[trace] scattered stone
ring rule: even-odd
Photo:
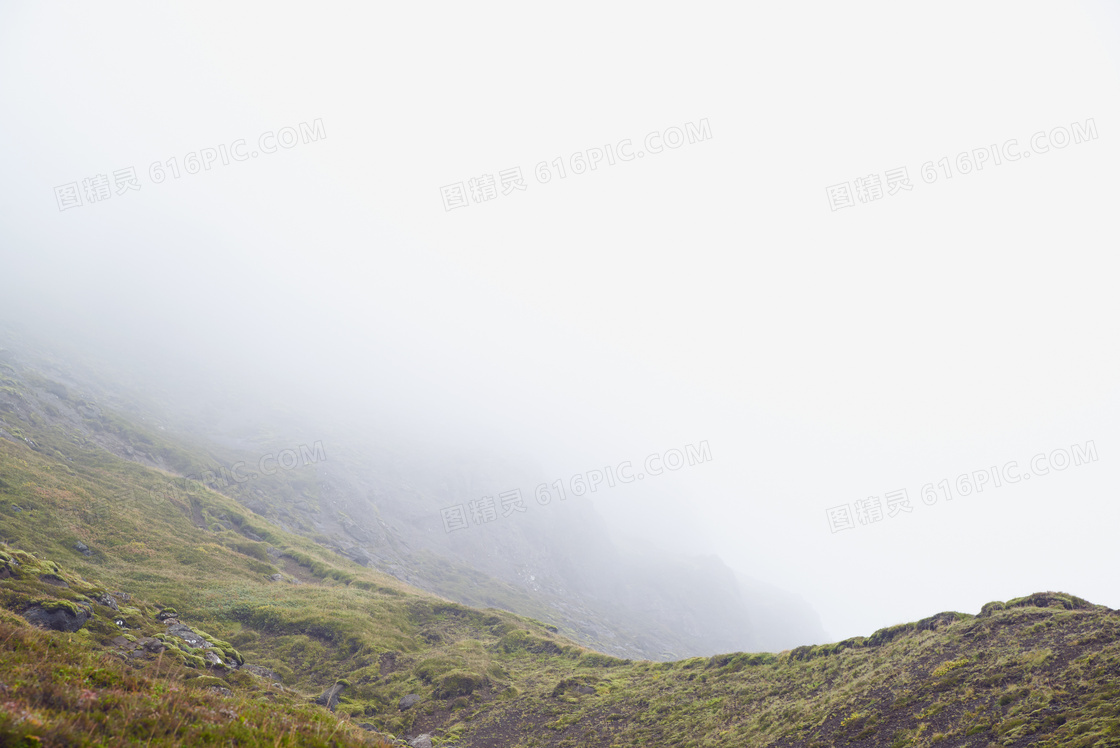
[[[39,577],[39,581],[58,587],[69,588],[69,584],[62,578],[54,574],[44,574]]]
[[[246,664],[241,667],[241,670],[245,671],[257,677],[270,680],[280,683],[282,678],[275,672],[258,665]]]
[[[83,608],[72,605],[46,605],[38,604],[32,606],[23,612],[22,616],[34,625],[53,630],[72,633],[78,631],[90,619],[90,614]]]
[[[418,694],[408,694],[400,699],[398,706],[400,710],[407,710],[422,700]]]
[[[80,553],[84,556],[88,557],[92,555],[92,553],[87,545],[81,541],[75,543],[74,548]]]
[[[326,707],[333,712],[334,708],[337,704],[341,693],[345,688],[345,684],[341,683],[336,684],[325,690],[320,696],[316,698],[315,703]]]

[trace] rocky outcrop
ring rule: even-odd
[[[51,630],[66,632],[76,632],[84,626],[91,616],[91,612],[83,607],[62,601],[53,601],[33,605],[25,610],[22,614],[24,618],[34,625]]]

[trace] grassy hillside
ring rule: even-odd
[[[114,456],[101,441],[40,422],[19,404],[30,393],[9,384],[0,401],[0,499],[0,744],[98,744],[377,745],[380,733],[410,738],[429,733],[434,746],[894,746],[961,745],[1120,746],[1120,614],[1068,595],[1050,592],[987,606],[976,615],[948,612],[839,643],[772,654],[732,654],[664,663],[615,659],[575,644],[548,625],[500,610],[470,608],[430,595],[272,524],[232,499],[193,483],[168,492],[169,468],[203,461],[187,445],[175,443],[107,413],[98,418],[105,431],[129,430],[131,443],[148,443],[151,466]],[[327,689],[339,691],[332,711],[313,702]]]

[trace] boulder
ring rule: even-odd
[[[262,679],[272,680],[278,683],[281,682],[281,677],[275,672],[260,666],[251,664],[245,664],[240,669]]]
[[[39,581],[40,581],[53,586],[65,588],[69,588],[69,584],[62,578],[54,574],[44,574],[39,576]]]
[[[410,748],[432,748],[431,736],[429,734],[425,733],[413,739],[409,743]]]
[[[168,627],[168,633],[172,634],[184,640],[190,648],[210,648],[212,644],[195,632],[189,627],[180,623],[174,623]]]
[[[137,645],[150,653],[157,654],[167,650],[166,644],[160,640],[152,637],[143,637],[137,641]]]
[[[90,613],[83,608],[67,603],[45,603],[33,605],[21,614],[32,624],[40,627],[63,632],[76,632],[90,619]]]
[[[422,700],[418,694],[408,694],[400,699],[398,706],[400,710],[407,710]]]
[[[339,700],[341,693],[345,689],[345,684],[341,683],[336,684],[325,690],[320,696],[316,698],[315,703],[327,707],[332,713]]]
[[[108,607],[114,610],[120,610],[117,603],[113,596],[107,593],[103,593],[95,598],[96,602],[106,607]]]
[[[78,552],[87,557],[91,556],[92,554],[89,548],[85,543],[79,541],[75,543],[74,547]]]

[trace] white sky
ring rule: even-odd
[[[1117,199],[1120,12],[1106,3],[618,4],[571,4],[548,11],[519,4],[239,5],[197,4],[7,4],[0,8],[0,303],[6,314],[60,319],[76,336],[94,328],[117,331],[135,355],[201,357],[222,371],[283,371],[284,353],[301,352],[271,385],[327,403],[334,394],[313,364],[319,358],[370,382],[369,397],[427,404],[430,422],[480,438],[514,441],[560,475],[708,440],[713,462],[597,498],[598,507],[620,531],[719,555],[748,574],[792,589],[814,605],[835,639],[952,608],[975,613],[985,601],[1055,588],[1120,608],[1115,579],[1118,372]],[[1090,440],[1097,446],[1098,462],[930,508],[917,499],[921,485]],[[638,152],[645,134],[705,119],[711,139],[540,184],[536,164],[629,138]],[[946,179],[923,183],[921,164],[1014,139],[1027,152],[1033,133],[1092,119],[1098,138]],[[326,139],[193,174],[184,173],[186,154],[244,138],[252,152],[261,133],[322,119]],[[825,508],[906,487],[913,513],[830,535]],[[445,212],[439,187],[520,166],[527,190]],[[913,190],[832,212],[825,187],[906,166]],[[142,189],[60,212],[54,187],[132,166]],[[175,156],[183,176],[153,184],[148,165]]]

